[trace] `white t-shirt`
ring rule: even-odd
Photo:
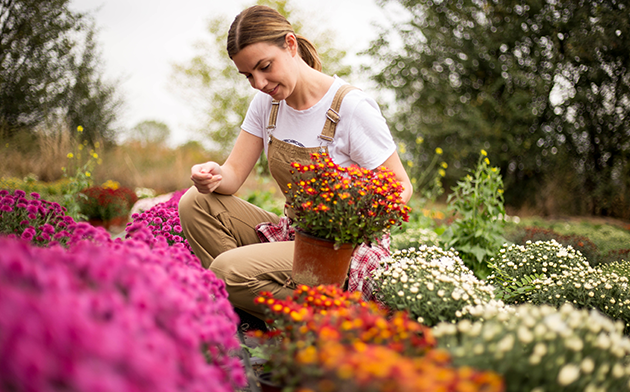
[[[396,151],[396,146],[385,120],[376,102],[361,90],[353,90],[344,97],[339,111],[340,119],[337,125],[334,139],[328,146],[330,155],[334,162],[345,167],[354,164],[370,169],[374,169],[379,166]],[[280,101],[276,126],[272,133],[275,138],[303,147],[317,147],[328,144],[318,138],[324,127],[327,112],[338,89],[346,82],[335,76],[335,80],[329,90],[320,101],[308,109],[299,111],[288,106],[284,100]],[[242,126],[243,130],[265,140],[265,153],[267,153],[267,142],[266,131],[271,110],[272,97],[259,91],[251,103]]]

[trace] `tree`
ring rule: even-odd
[[[222,17],[215,17],[208,22],[208,30],[211,39],[197,44],[198,54],[189,63],[174,65],[175,81],[186,90],[203,113],[204,120],[200,128],[199,132],[208,136],[220,151],[229,151],[238,133],[250,102],[255,92],[246,80],[238,71],[227,54],[226,47],[228,29],[232,21]],[[313,42],[320,55],[325,72],[344,76],[350,74],[351,68],[341,64],[346,52],[333,48],[331,34],[326,31],[316,35],[303,34]],[[309,29],[300,23],[299,11],[290,6],[289,0],[258,0],[257,4],[267,5],[276,9],[291,22],[297,34]]]
[[[146,120],[139,123],[132,128],[129,138],[137,141],[146,146],[150,144],[163,145],[169,137],[171,132],[168,126],[163,122],[152,120]]]
[[[628,206],[630,134],[630,53],[623,48],[630,47],[630,28],[625,3],[615,0],[473,0],[399,0],[400,4],[408,11],[408,21],[394,26],[392,30],[403,45],[391,46],[392,36],[383,33],[368,52],[383,67],[374,77],[380,86],[395,91],[398,110],[391,120],[397,136],[411,147],[411,158],[422,164],[436,147],[443,146],[447,160],[456,168],[469,167],[480,148],[488,150],[505,175],[506,202],[512,205],[531,203],[555,182],[561,181],[565,212],[613,214],[613,203]],[[461,171],[453,171],[455,178],[461,176]],[[426,143],[414,143],[421,137]]]
[[[75,12],[69,9],[70,0],[0,0],[0,129],[4,136],[11,136],[20,131],[31,131],[51,116],[65,117],[71,130],[82,124],[85,130],[82,136],[92,142],[97,135],[111,141],[113,134],[113,124],[120,102],[115,93],[115,86],[104,81],[99,67],[100,61],[94,38],[96,28],[87,14]]]

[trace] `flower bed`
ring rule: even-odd
[[[473,322],[464,319],[456,324],[442,323],[432,329],[441,347],[446,349],[453,355],[453,363],[457,366],[474,366],[479,369],[489,369],[505,376],[507,390],[512,392],[553,391],[625,391],[630,388],[630,339],[622,335],[623,325],[619,322],[615,323],[595,310],[578,310],[568,303],[559,309],[549,306],[522,305],[508,310],[489,307],[478,307],[478,315],[484,320]]]
[[[172,391],[201,390],[211,383],[217,391],[230,391],[244,384],[244,374],[238,360],[229,356],[230,351],[239,349],[235,334],[236,317],[228,301],[223,283],[211,273],[198,267],[198,262],[185,250],[163,246],[151,247],[139,239],[97,244],[83,240],[67,250],[58,246],[44,249],[32,247],[16,239],[0,238],[0,315],[0,348],[0,384],[3,390],[49,390],[110,391],[133,390]]]
[[[567,302],[571,303],[580,308],[597,309],[615,320],[622,320],[626,333],[630,332],[630,305],[629,278],[618,273],[620,266],[614,264],[606,268],[592,268],[583,256],[571,247],[565,247],[553,240],[552,241],[528,243],[524,246],[519,245],[505,246],[493,266],[494,274],[490,278],[502,291],[502,295],[506,303],[517,303],[548,304],[558,307]]]
[[[246,381],[242,366],[234,353],[240,348],[236,336],[237,317],[228,301],[223,282],[201,267],[198,259],[183,246],[170,246],[164,237],[155,235],[147,228],[141,225],[130,231],[126,240],[113,240],[106,231],[83,222],[79,223],[64,215],[64,209],[57,204],[41,200],[34,193],[29,200],[23,190],[12,193],[1,191],[0,242],[0,369],[0,390],[37,390],[115,391],[126,390],[176,391],[204,390],[210,385],[217,391],[232,391],[245,385]]]
[[[481,372],[469,368],[453,368],[450,363],[450,356],[444,352],[433,349],[435,342],[429,329],[409,319],[405,312],[398,312],[392,315],[375,303],[362,301],[360,293],[345,293],[335,286],[320,286],[314,288],[300,285],[291,297],[284,300],[275,299],[270,293],[265,293],[256,299],[258,303],[266,305],[273,330],[267,333],[257,332],[253,334],[267,343],[255,352],[269,358],[267,367],[272,370],[273,379],[285,387],[296,388],[300,391],[419,391],[502,391],[502,379],[492,372]]]

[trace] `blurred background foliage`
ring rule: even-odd
[[[506,205],[531,209],[542,214],[592,214],[630,219],[630,51],[630,24],[626,2],[615,0],[535,0],[384,0],[383,5],[397,3],[406,11],[406,17],[382,33],[367,52],[373,61],[367,69],[376,70],[374,77],[380,88],[394,91],[396,99],[389,120],[393,135],[407,145],[406,159],[421,167],[431,160],[435,149],[440,146],[444,151],[444,160],[450,164],[445,184],[452,185],[474,161],[479,150],[485,148],[504,176]]]
[[[0,0],[0,136],[5,140],[18,136],[22,139],[44,132],[58,123],[66,124],[66,129],[76,129],[80,124],[87,130],[80,135],[81,141],[86,140],[92,145],[99,139],[106,142],[113,142],[116,131],[114,124],[122,101],[117,92],[115,82],[104,80],[96,37],[96,29],[92,16],[72,11],[69,7],[71,0]]]

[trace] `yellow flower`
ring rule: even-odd
[[[93,153],[92,156],[94,158],[98,158],[98,154],[97,153]]]
[[[74,156],[74,154],[72,153],[68,153],[67,156],[67,158],[72,159]]]
[[[448,169],[448,164],[446,162],[442,162],[441,164],[442,168],[446,169],[447,167]]]
[[[399,143],[399,151],[402,155],[403,154],[406,152],[406,147],[404,143]]]
[[[80,151],[83,150],[84,146],[83,148],[83,145],[78,145],[78,148]]]
[[[91,175],[92,174],[88,171],[85,172],[86,177],[90,177]]]
[[[446,174],[444,169],[439,169],[438,172],[440,176],[444,177],[445,175]]]
[[[490,163],[489,159],[487,157],[486,159],[485,157],[484,162],[489,165]]]
[[[106,182],[101,185],[104,189],[109,189],[116,190],[120,187],[120,183],[116,182],[118,181],[107,180]]]
[[[80,124],[77,128],[77,130],[79,133],[83,132],[83,128]]]
[[[443,150],[439,147],[435,149],[435,152],[439,155],[441,155],[443,152]]]
[[[409,167],[413,167],[413,161],[409,160],[407,162],[407,166]]]
[[[481,151],[481,155],[486,156],[487,156],[487,152],[483,149]]]
[[[100,147],[100,143],[99,142],[95,142],[94,146],[96,147],[94,148],[99,148]]]
[[[416,144],[420,144],[423,143],[423,139],[422,137],[418,137],[417,139],[416,137]]]

